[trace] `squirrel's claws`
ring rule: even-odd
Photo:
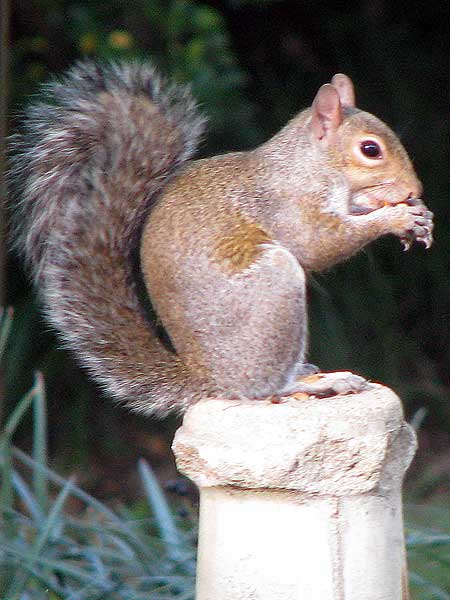
[[[400,239],[403,249],[404,252],[408,251],[411,247],[412,243],[412,239],[409,237],[404,237]]]
[[[404,251],[408,251],[413,243],[414,242],[422,243],[426,249],[430,248],[433,242],[433,238],[432,234],[433,230],[433,213],[428,209],[420,198],[409,198],[403,203],[418,211],[417,213],[413,213],[415,217],[415,222],[413,227],[409,230],[400,239]]]
[[[425,249],[429,249],[433,242],[433,238],[430,232],[427,232],[427,234],[422,236],[415,237],[411,236],[401,238],[400,241],[405,252],[411,248],[413,242],[422,243],[425,247]]]
[[[416,240],[417,242],[422,243],[425,247],[425,249],[429,249],[431,246],[433,242],[433,238],[430,232],[427,236],[419,237]]]

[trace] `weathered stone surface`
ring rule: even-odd
[[[374,384],[369,389],[358,394],[319,399],[296,400],[292,398],[281,404],[273,404],[268,401],[238,401],[214,399],[202,401],[190,408],[175,438],[174,446],[178,467],[201,487],[227,485],[249,488],[278,488],[294,490],[307,494],[320,494],[343,495],[364,493],[381,485],[388,474],[385,468],[388,462],[399,461],[389,476],[400,477],[409,464],[414,452],[413,434],[404,422],[400,400],[390,389]]]
[[[415,435],[404,421],[400,401],[392,391],[380,385],[372,385],[362,393],[323,399],[290,399],[281,404],[250,401],[205,400],[188,409],[173,446],[179,468],[200,486],[200,522],[196,600],[407,600],[405,569],[401,490],[403,475],[415,452]]]

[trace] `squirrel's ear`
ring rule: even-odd
[[[355,96],[354,87],[352,82],[350,78],[344,74],[337,74],[332,77],[331,83],[337,89],[341,102],[342,106],[347,107],[355,107]]]
[[[342,122],[342,108],[339,94],[335,86],[331,84],[324,84],[318,91],[312,105],[311,129],[314,136],[318,141],[329,142]]]

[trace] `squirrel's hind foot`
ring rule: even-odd
[[[341,372],[319,373],[305,377],[292,383],[283,390],[280,395],[281,397],[294,396],[297,394],[307,394],[308,396],[327,397],[361,392],[369,387],[369,382],[362,377],[348,371]]]

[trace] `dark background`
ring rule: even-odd
[[[36,0],[19,0],[11,4],[9,79],[1,83],[9,89],[9,133],[14,132],[21,108],[49,76],[59,73],[80,57],[152,59],[165,74],[180,82],[189,82],[209,119],[209,132],[202,155],[251,147],[265,140],[300,109],[310,104],[318,87],[338,71],[353,77],[360,107],[381,117],[398,133],[412,157],[424,185],[424,199],[436,217],[435,243],[429,252],[418,246],[404,254],[397,239],[381,239],[349,262],[313,279],[310,286],[311,360],[326,370],[349,369],[393,387],[402,397],[408,417],[420,422],[421,447],[409,484],[413,497],[450,502],[445,492],[450,469],[449,330],[450,293],[448,240],[449,236],[450,32],[450,3],[370,0],[365,2],[273,1],[200,2],[143,0],[123,2]],[[34,369],[43,370],[47,384],[50,426],[50,447],[56,464],[71,471],[80,469],[82,483],[98,494],[108,497],[133,494],[133,485],[123,483],[138,455],[146,455],[165,481],[175,473],[168,448],[176,419],[161,422],[135,417],[101,396],[68,354],[59,348],[56,338],[40,317],[37,304],[16,257],[8,258],[6,300],[15,310],[15,320],[4,375],[6,412],[31,385]],[[30,434],[25,426],[21,433],[25,447]]]

